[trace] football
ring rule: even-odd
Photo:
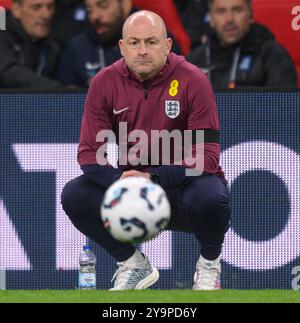
[[[131,243],[137,243],[150,240],[166,227],[170,219],[171,211],[169,202],[165,192],[162,187],[143,177],[129,177],[119,180],[110,186],[105,193],[101,208],[101,216],[104,226],[114,238],[122,242]]]

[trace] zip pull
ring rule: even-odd
[[[146,101],[148,99],[148,95],[149,85],[148,81],[144,81],[143,83],[144,93],[144,97]]]

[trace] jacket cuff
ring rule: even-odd
[[[184,166],[177,165],[174,165],[170,166],[163,166],[151,167],[148,172],[158,175],[159,177],[158,183],[165,189],[168,189],[174,186],[180,185],[185,179],[186,175],[185,173],[186,169]]]
[[[107,188],[121,177],[122,173],[122,171],[118,169],[114,168],[110,166],[101,166],[97,164],[91,164],[89,165],[80,165],[81,169],[86,176],[93,182],[102,187]]]

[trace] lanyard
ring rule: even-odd
[[[46,63],[46,57],[45,52],[43,48],[40,48],[38,51],[38,63],[36,69],[36,74],[40,76],[41,76],[45,67]]]
[[[210,81],[211,81],[211,52],[209,40],[207,40],[207,45],[205,47],[205,57],[207,69],[207,76]]]
[[[232,64],[230,72],[229,79],[228,88],[235,88],[236,86],[236,81],[237,69],[240,56],[240,46],[238,46],[235,50],[233,56]]]
[[[235,50],[233,56],[232,62],[229,75],[228,88],[235,88],[236,86],[236,78],[238,65],[240,57],[241,49],[239,45]],[[212,71],[211,64],[211,51],[209,43],[205,47],[205,57],[207,69],[207,76],[211,81],[211,69]]]
[[[105,67],[106,67],[105,57],[104,54],[104,50],[102,46],[99,46],[98,53],[99,51],[99,61],[100,69],[104,68]]]

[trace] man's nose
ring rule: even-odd
[[[102,22],[103,18],[102,14],[98,11],[97,10],[93,10],[90,14],[89,12],[89,17],[91,22],[93,23],[98,22]]]
[[[138,51],[140,55],[144,55],[147,54],[148,50],[147,52],[147,47],[144,41],[141,41],[139,45]]]
[[[226,19],[227,24],[229,22],[233,22],[234,20],[234,15],[232,11],[228,10],[226,13],[226,17],[225,15]]]
[[[41,13],[42,18],[49,20],[51,19],[54,14],[54,8],[52,7],[46,7],[46,6],[42,8],[40,13]]]

